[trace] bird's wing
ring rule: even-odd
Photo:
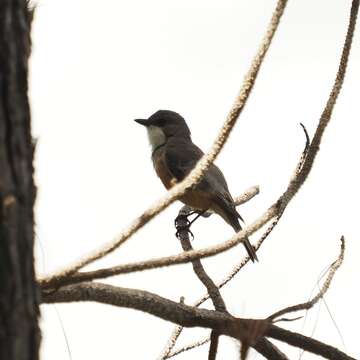
[[[195,166],[198,161],[200,160],[204,153],[194,144],[190,142],[177,141],[176,143],[172,143],[168,144],[166,149],[165,158],[166,163],[169,170],[172,174],[178,181],[182,181]]]
[[[205,174],[203,182],[200,183],[199,186],[205,188],[212,193],[213,197],[213,201],[221,208],[227,211],[225,212],[231,213],[231,217],[239,218],[240,220],[244,222],[240,214],[237,212],[235,203],[233,198],[230,192],[225,178],[222,172],[217,166],[213,164],[210,167],[207,173]]]
[[[178,181],[182,181],[196,165],[204,154],[203,151],[191,142],[178,140],[175,144],[175,142],[168,145],[166,149],[165,158],[168,168],[171,173]],[[227,183],[223,174],[219,168],[212,163],[200,183],[196,186],[200,189],[212,193],[214,197],[219,198],[220,201],[228,204],[234,206],[234,201],[229,191]]]

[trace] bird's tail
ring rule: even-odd
[[[235,206],[231,204],[225,202],[218,198],[218,200],[214,209],[226,222],[232,226],[235,232],[239,232],[242,228],[240,224],[239,219],[243,220],[240,215],[236,210]],[[243,243],[252,262],[258,261],[258,259],[255,250],[251,244],[248,238],[245,238]]]
[[[258,259],[254,248],[251,244],[248,238],[246,238],[243,243],[252,262],[258,261]]]
[[[246,237],[243,242],[244,247],[245,247],[248,254],[252,262],[259,261],[254,248],[251,244],[248,238]],[[238,217],[235,222],[234,220],[232,225],[233,227],[236,232],[239,232],[242,228],[239,222],[239,221]],[[240,215],[239,216],[240,218]]]

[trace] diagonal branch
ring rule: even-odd
[[[323,357],[327,359],[336,360],[356,360],[334,347],[323,343],[310,337],[304,336],[304,335],[280,328],[274,325],[271,325],[267,332],[266,336],[286,343],[295,347],[297,347],[309,352]]]
[[[254,346],[255,350],[269,360],[289,360],[287,356],[281,352],[278,348],[265,338],[261,338]],[[172,352],[167,356],[162,357],[161,359],[168,359],[176,356],[184,352],[189,351],[198,347],[202,346],[210,341],[210,337],[208,337],[203,339],[176,350]]]
[[[267,339],[266,338],[262,338],[255,344],[254,349],[259,353],[269,360],[289,360],[287,356],[283,353],[273,344]]]
[[[189,351],[196,348],[206,344],[206,343],[210,342],[210,337],[207,337],[203,339],[188,345],[181,348],[173,351],[168,354],[163,354],[161,358],[162,359],[168,359],[176,356],[184,352]]]
[[[67,278],[85,266],[105,256],[113,251],[129,239],[132,235],[175,201],[178,197],[182,195],[191,187],[198,183],[205,172],[213,162],[220,152],[228,138],[234,126],[246,103],[254,84],[264,58],[269,48],[287,3],[287,0],[278,0],[278,2],[264,38],[252,62],[249,70],[245,76],[241,89],[217,137],[212,146],[211,150],[200,160],[196,166],[184,180],[175,186],[161,199],[155,204],[149,208],[140,216],[136,219],[111,242],[90,254],[77,261],[73,264],[45,278],[43,282],[49,282],[51,278],[56,278],[58,282],[63,278]]]
[[[40,286],[45,289],[92,280],[110,277],[115,275],[124,274],[140,271],[168,266],[173,266],[179,264],[184,264],[199,259],[219,254],[228,250],[242,242],[244,239],[252,234],[277,215],[278,209],[278,204],[275,203],[258,219],[233,236],[231,239],[220,244],[197,250],[192,250],[175,255],[165,257],[155,258],[149,260],[134,262],[88,272],[78,272],[72,275],[56,276],[39,280]]]
[[[325,294],[329,288],[332,280],[336,272],[342,264],[344,259],[345,243],[344,236],[341,239],[341,250],[339,255],[337,259],[331,266],[327,277],[322,287],[319,292],[314,298],[307,302],[285,308],[275,313],[268,317],[268,320],[273,321],[281,316],[291,312],[296,312],[298,311],[311,309]]]
[[[351,48],[353,36],[355,28],[359,5],[359,0],[353,0],[351,8],[349,22],[346,36],[335,81],[324,109],[322,113],[314,136],[309,147],[309,150],[299,175],[293,178],[282,198],[282,202],[281,206],[285,207],[288,203],[295,195],[305,181],[311,170],[316,156],[325,130],[330,121],[333,110],[343,84],[346,72],[348,60]]]

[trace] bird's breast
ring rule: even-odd
[[[177,182],[176,178],[173,176],[168,168],[166,161],[165,155],[165,151],[162,150],[164,149],[159,149],[152,155],[152,159],[155,171],[158,176],[161,180],[166,189],[169,189],[174,186]]]

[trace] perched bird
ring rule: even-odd
[[[165,187],[169,189],[177,183],[184,179],[193,168],[203,155],[203,151],[192,142],[190,130],[182,116],[175,112],[167,110],[159,110],[152,115],[147,119],[135,119],[136,122],[146,127],[150,144],[152,148],[152,159],[155,170]],[[206,172],[200,182],[194,187],[188,190],[184,195],[179,198],[182,202],[201,213],[207,210],[210,210],[220,215],[237,233],[242,229],[239,220],[241,217],[236,209],[234,201],[229,191],[227,183],[222,172],[216,165],[212,164]],[[252,261],[258,260],[254,249],[247,238],[243,243]]]

